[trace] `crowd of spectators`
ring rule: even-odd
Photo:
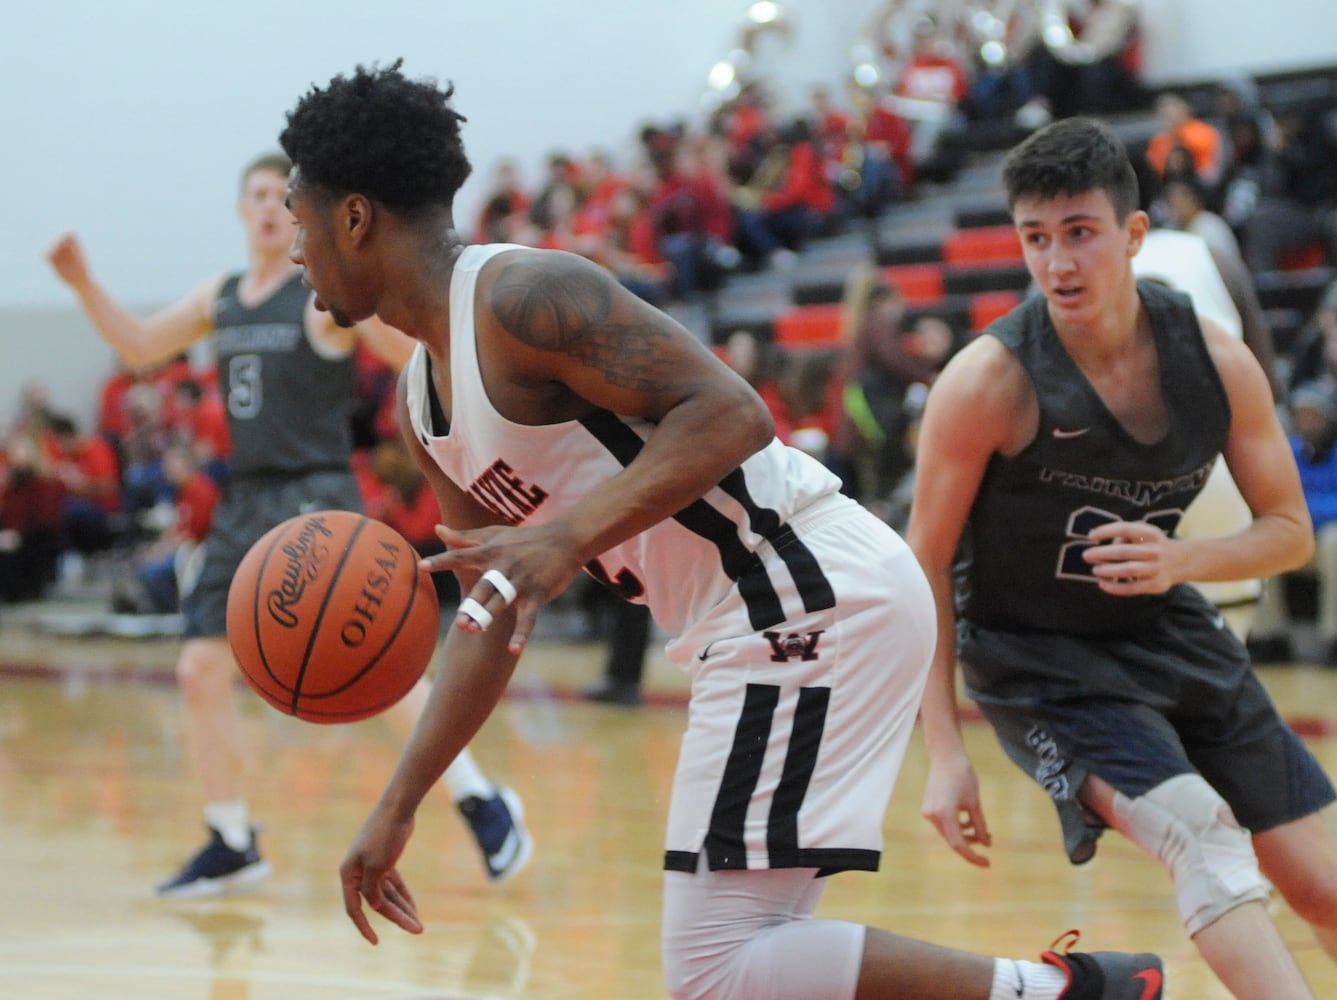
[[[950,180],[963,161],[962,130],[994,121],[1023,130],[1064,115],[1154,108],[1158,126],[1141,153],[1154,224],[1195,233],[1205,239],[1250,327],[1262,320],[1251,276],[1305,264],[1337,266],[1337,86],[1321,100],[1268,108],[1251,79],[1225,79],[1213,88],[1149,97],[1137,77],[1140,39],[1132,0],[1088,0],[1070,5],[1069,38],[1058,42],[1032,14],[1044,5],[1021,5],[992,61],[960,20],[929,16],[916,20],[908,44],[878,81],[811,87],[803,107],[782,109],[762,83],[746,83],[698,128],[679,122],[644,126],[626,163],[602,149],[552,151],[536,184],[528,185],[516,160],[496,163],[476,218],[459,221],[469,240],[565,249],[603,264],[633,293],[658,306],[706,302],[734,272],[792,268],[805,245],[923,194],[925,185]],[[227,475],[227,426],[213,374],[181,358],[153,372],[115,371],[105,384],[94,427],[85,431],[35,384],[26,389],[0,449],[0,601],[24,600],[48,591],[61,574],[112,548],[135,548],[138,586],[120,602],[127,608],[161,610],[172,605]],[[782,439],[823,459],[853,494],[898,526],[908,513],[918,411],[936,374],[970,333],[933,314],[910,317],[899,291],[871,264],[848,276],[839,343],[827,349],[787,352],[754,331],[739,330],[715,347],[768,401]],[[401,452],[393,407],[394,374],[368,352],[360,350],[353,434],[367,510],[428,551],[436,545],[432,494]],[[1311,429],[1319,399],[1337,400],[1337,292],[1328,294],[1293,346],[1278,352],[1273,380],[1288,427],[1295,428],[1302,467],[1331,453]],[[1330,659],[1337,664],[1337,584],[1332,596]]]

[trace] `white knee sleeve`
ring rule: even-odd
[[[1174,777],[1134,800],[1116,792],[1113,806],[1122,831],[1167,866],[1174,882],[1180,916],[1190,935],[1194,935],[1244,902],[1266,899],[1269,889],[1260,874],[1249,833],[1238,825],[1227,803],[1200,775],[1186,774]]]
[[[857,987],[866,929],[858,924],[810,918],[825,880],[814,879],[812,869],[683,873],[666,871],[663,928],[663,965],[666,984],[674,1000],[852,1000]]]

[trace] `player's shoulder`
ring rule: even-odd
[[[183,297],[182,301],[200,321],[212,327],[218,310],[224,299],[224,291],[230,279],[234,277],[230,272],[219,272],[210,275],[199,282]]]
[[[986,388],[990,383],[1005,382],[1024,376],[1023,368],[1016,354],[1002,339],[987,332],[975,336],[950,359],[938,381],[947,378],[980,388]]]
[[[932,386],[928,400],[937,418],[983,426],[999,426],[1012,423],[1034,400],[1034,389],[1017,356],[997,337],[981,333],[953,356]]]

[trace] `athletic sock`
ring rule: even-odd
[[[489,799],[496,794],[496,788],[486,777],[478,766],[467,747],[455,759],[445,772],[443,778],[454,801],[458,803],[472,797]]]
[[[244,851],[249,847],[252,835],[247,804],[243,799],[234,801],[206,803],[205,815],[208,825],[218,832],[226,844],[235,851]]]
[[[996,958],[994,976],[988,1000],[1057,1000],[1068,984],[1063,970],[1051,965],[1026,961]]]

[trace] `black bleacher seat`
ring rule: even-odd
[[[943,274],[944,290],[948,295],[995,291],[1014,291],[1023,292],[1029,287],[1030,277],[1025,265],[1003,264],[999,265],[979,265],[966,267],[946,265]]]
[[[775,338],[773,316],[754,313],[735,313],[722,311],[710,319],[710,345],[723,345],[735,331],[746,330],[756,335],[758,339],[764,342],[772,342]]]
[[[884,243],[877,248],[876,261],[877,266],[886,266],[937,262],[941,260],[942,252],[941,241],[927,242]]]
[[[834,277],[795,280],[792,291],[794,305],[808,305],[833,303],[841,301],[844,291],[844,281]]]
[[[979,205],[959,207],[955,213],[956,225],[959,229],[1012,225],[1011,215],[1004,201],[993,203],[983,203]]]
[[[1294,270],[1280,270],[1256,273],[1254,278],[1260,304],[1265,311],[1284,309],[1297,311],[1306,317],[1312,314],[1325,288],[1337,278],[1337,271],[1332,267],[1323,266]]]

